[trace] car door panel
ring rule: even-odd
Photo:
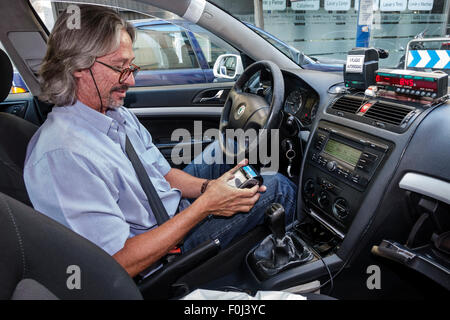
[[[153,141],[169,162],[176,167],[183,167],[183,164],[179,165],[174,164],[171,158],[173,148],[180,143],[179,137],[171,138],[176,129],[184,129],[190,136],[189,140],[181,141],[191,145],[190,154],[184,155],[187,159],[184,164],[190,162],[198,152],[211,142],[210,137],[205,137],[204,132],[210,128],[218,129],[222,108],[233,83],[207,83],[191,85],[185,85],[130,88],[124,105],[131,110],[152,135]],[[220,92],[220,98],[213,98]]]

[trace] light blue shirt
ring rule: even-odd
[[[169,215],[172,217],[177,211],[181,198],[181,191],[171,187],[164,177],[171,169],[170,165],[152,142],[152,136],[139,122],[135,115],[122,106],[116,110],[110,110],[104,115],[79,102],[72,106],[54,107],[48,118],[35,134],[28,145],[24,171],[24,179],[29,196],[34,208],[68,227],[96,244],[112,255],[121,249],[127,239],[156,227],[156,221],[133,167],[125,153],[125,133],[129,137]],[[186,207],[187,203],[183,201],[181,207]]]

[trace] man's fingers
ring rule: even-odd
[[[258,191],[259,189],[259,185],[256,185],[251,188],[244,189],[240,189],[243,191],[242,194],[247,197],[251,197],[255,195]]]
[[[234,173],[240,168],[247,165],[248,163],[248,159],[244,159],[240,162],[234,167],[223,175],[227,181],[233,178],[234,177]]]

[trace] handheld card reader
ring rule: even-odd
[[[246,165],[246,166],[239,168],[234,174],[234,178],[228,181],[228,184],[233,187],[238,188],[251,188],[256,185],[260,185],[260,187],[263,183],[263,179],[262,176],[257,173],[250,165]]]

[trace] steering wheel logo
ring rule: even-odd
[[[239,106],[239,107],[235,114],[235,119],[237,120],[242,116],[245,111],[246,106],[244,105],[243,105]]]

